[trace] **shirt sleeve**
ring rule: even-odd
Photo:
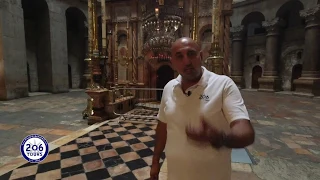
[[[238,88],[231,78],[228,77],[227,83],[226,84],[224,88],[223,95],[223,111],[225,116],[229,123],[236,120],[243,119],[250,120],[249,117],[248,112],[241,94]]]
[[[158,113],[157,118],[158,120],[164,123],[168,123],[167,122],[164,110],[166,102],[166,95],[165,91],[166,93],[165,89],[167,88],[164,88],[162,95],[161,101],[160,104]]]

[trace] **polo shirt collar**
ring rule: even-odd
[[[202,69],[203,71],[202,76],[198,82],[199,83],[197,83],[193,86],[200,86],[205,88],[208,84],[209,78],[210,76],[210,72],[203,66],[202,65]],[[174,86],[181,85],[182,80],[182,76],[181,75],[177,75],[179,76],[175,79],[176,81],[176,82]]]

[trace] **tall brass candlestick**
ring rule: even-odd
[[[115,52],[114,67],[114,81],[116,87],[118,84],[118,27],[117,27],[118,25],[116,21],[115,30],[114,38],[115,44]]]
[[[92,63],[92,58],[91,58],[93,50],[92,41],[92,35],[93,37],[92,30],[92,16],[93,12],[92,3],[93,0],[88,0],[88,22],[87,26],[88,30],[88,49],[87,56],[85,60],[87,63],[87,67],[89,74],[85,74],[87,81],[87,88],[91,88],[93,85],[92,68],[93,64]]]
[[[198,4],[199,6],[198,0],[193,0],[193,25],[192,36],[193,40],[197,41],[198,39],[198,8],[199,10]]]
[[[91,59],[92,59],[93,63],[93,69],[92,67],[93,73],[93,79],[95,86],[95,88],[100,88],[100,85],[99,85],[101,78],[100,59],[99,49],[98,44],[98,33],[97,10],[97,0],[92,0],[92,9],[93,13],[92,19],[93,29],[93,51]]]
[[[221,26],[220,28],[221,22],[220,24],[221,8],[221,0],[213,0],[212,20],[212,43],[210,51],[210,55],[206,61],[210,63],[212,68],[211,70],[217,74],[223,74],[223,56],[220,45],[220,40],[221,40],[220,36],[220,32]]]

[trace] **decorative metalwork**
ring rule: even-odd
[[[146,36],[143,51],[145,54],[152,51],[155,58],[160,58],[160,56],[165,56],[169,55],[171,45],[179,36],[179,31],[182,26],[183,28],[183,21],[184,13],[182,8],[182,4],[177,1],[157,1],[159,2],[151,1],[147,1],[146,10],[143,15],[144,16],[143,21],[143,26],[144,32]],[[150,59],[153,60],[154,58]]]
[[[88,98],[87,101],[87,106],[85,110],[83,112],[82,110],[82,115],[83,119],[85,119],[93,115],[93,100],[92,98]]]
[[[194,0],[193,3],[193,15],[192,30],[192,38],[194,41],[198,41],[198,20],[199,2],[198,0]]]
[[[205,64],[210,67],[209,69],[217,74],[223,74],[223,68],[224,58],[223,53],[220,46],[220,36],[221,22],[220,24],[221,18],[221,4],[222,0],[215,0],[213,1],[212,18],[212,43],[210,51],[210,56],[205,60]]]

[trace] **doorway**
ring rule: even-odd
[[[70,64],[68,64],[68,76],[69,88],[72,89],[72,72]]]
[[[174,73],[173,69],[169,66],[167,65],[163,65],[165,66],[161,66],[157,71],[156,87],[162,89],[163,89],[168,82],[174,78]],[[157,100],[160,101],[161,101],[162,95],[162,91],[157,91]]]
[[[29,63],[27,63],[27,71],[28,85],[28,91],[31,92],[31,83],[30,70]]]
[[[25,42],[27,54],[27,62],[30,64],[26,66],[29,68],[29,91],[32,92],[38,91],[41,92],[52,92],[52,84],[51,45],[50,23],[49,10],[46,0],[22,0],[21,3],[23,11],[24,28]]]
[[[258,80],[261,76],[262,78],[262,68],[258,65],[257,65],[253,67],[252,72],[252,84],[251,82],[252,86],[251,84],[252,89],[259,89],[259,84]]]
[[[291,91],[295,91],[295,86],[293,82],[294,80],[300,78],[302,73],[302,66],[301,64],[297,64],[293,66],[292,71],[291,86]]]

